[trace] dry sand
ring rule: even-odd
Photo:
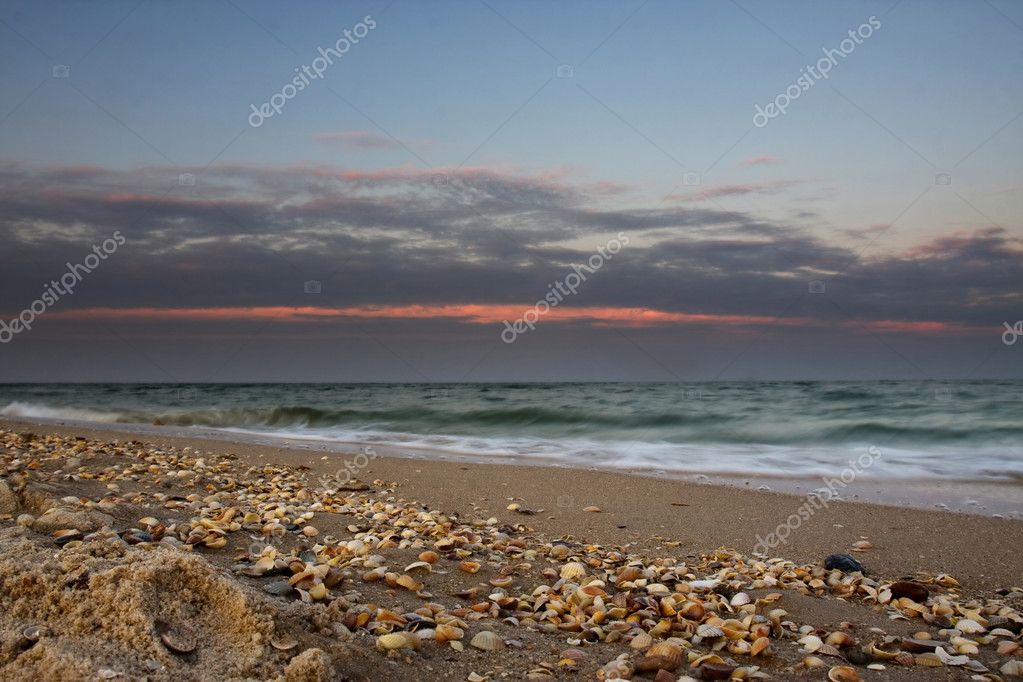
[[[550,662],[565,679],[593,679],[596,668],[630,649],[619,642],[588,647],[590,654],[575,673],[557,669],[558,655],[572,633],[544,634],[497,620],[471,625],[467,637],[486,626],[514,644],[496,655],[466,647],[462,653],[430,643],[418,652],[384,655],[373,648],[373,638],[345,619],[357,604],[376,603],[402,614],[423,606],[424,599],[382,583],[354,584],[356,596],[312,603],[266,594],[267,579],[240,577],[236,570],[252,539],[244,532],[230,533],[224,548],[186,551],[156,542],[128,545],[114,537],[56,547],[51,532],[74,523],[87,532],[106,526],[122,532],[146,515],[185,525],[195,509],[157,505],[150,497],[213,493],[228,475],[240,481],[245,471],[273,464],[311,490],[339,469],[337,456],[248,444],[154,436],[117,454],[103,442],[131,440],[122,433],[8,422],[0,428],[91,439],[76,463],[87,472],[121,471],[136,451],[184,452],[224,467],[216,476],[143,475],[114,483],[87,477],[70,480],[62,475],[71,454],[51,445],[36,469],[27,468],[25,454],[6,474],[8,497],[0,487],[0,679],[90,679],[117,675],[134,679],[467,679],[471,673],[520,680],[540,662]],[[744,554],[801,505],[796,496],[597,472],[522,466],[467,464],[379,457],[357,474],[362,481],[376,481],[359,499],[403,499],[468,520],[495,518],[494,526],[522,536],[524,542],[549,543],[560,538],[713,568],[715,547],[728,547]],[[963,598],[1007,599],[1019,610],[1023,541],[1022,522],[943,512],[835,502],[812,516],[770,555],[817,565],[826,554],[850,551],[853,543],[866,537],[874,548],[857,556],[879,580],[950,574],[961,583]],[[922,622],[892,621],[882,608],[787,589],[779,603],[793,621],[829,631],[849,620],[860,638],[876,627],[896,637],[927,629]],[[787,640],[773,644],[770,658],[735,657],[741,665],[758,664],[775,679],[825,679],[827,670],[797,671],[799,646]],[[454,594],[499,575],[500,562],[485,561],[475,577],[448,568],[426,580],[434,602],[455,606]],[[963,668],[899,668],[889,665],[883,672],[857,668],[863,679],[970,679]],[[312,521],[322,535],[344,541],[355,535],[345,514],[317,512]],[[539,561],[515,572],[517,590],[551,582],[538,572],[547,565]],[[416,559],[416,548],[381,550],[395,570]],[[194,653],[173,653],[159,637],[169,627],[168,637],[196,642]],[[317,542],[290,531],[280,538],[282,552]],[[1013,656],[996,658],[985,650],[979,658],[994,669]],[[292,637],[298,644],[283,652],[267,643]],[[36,518],[31,529],[16,524],[13,519],[26,512]],[[31,625],[43,628],[39,641],[24,636]],[[511,502],[536,513],[528,515],[506,509]],[[84,506],[60,501],[68,495],[91,503]],[[20,453],[9,448],[4,456],[7,464]],[[593,504],[600,512],[582,511]]]

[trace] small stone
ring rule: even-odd
[[[860,572],[865,573],[864,567],[858,560],[847,554],[835,554],[825,557],[825,567],[829,570],[840,570],[844,572]]]

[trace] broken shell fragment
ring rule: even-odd
[[[376,641],[376,647],[382,651],[388,651],[406,649],[411,649],[418,650],[420,647],[420,640],[413,633],[405,632],[398,632],[394,633],[390,633],[379,636]]]
[[[188,634],[178,629],[163,621],[156,621],[155,626],[161,640],[167,649],[176,654],[185,655],[192,653],[196,647],[196,640]]]
[[[853,667],[849,666],[836,666],[829,669],[828,678],[832,682],[861,682],[861,678]]]

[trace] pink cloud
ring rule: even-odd
[[[781,163],[781,159],[779,157],[768,155],[764,155],[760,156],[755,156],[741,162],[741,165],[747,166],[770,165]]]

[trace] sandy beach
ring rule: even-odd
[[[794,495],[600,472],[498,464],[472,464],[375,456],[339,487],[337,455],[240,443],[151,435],[141,438],[112,431],[8,421],[3,424],[4,496],[0,670],[5,679],[117,677],[159,679],[595,679],[616,674],[657,680],[768,675],[774,679],[824,679],[839,665],[838,679],[962,679],[1018,663],[1022,524],[1010,519],[837,501],[817,510],[768,554],[791,563],[752,558],[753,546],[797,510],[804,500]],[[865,565],[867,576],[823,569],[825,555],[848,552]],[[889,586],[895,580],[925,586],[926,600],[892,597]],[[682,658],[665,662],[648,650],[656,641]],[[945,645],[939,657],[918,641],[924,634]],[[738,629],[717,640],[714,625]],[[605,667],[624,653],[615,673]]]

